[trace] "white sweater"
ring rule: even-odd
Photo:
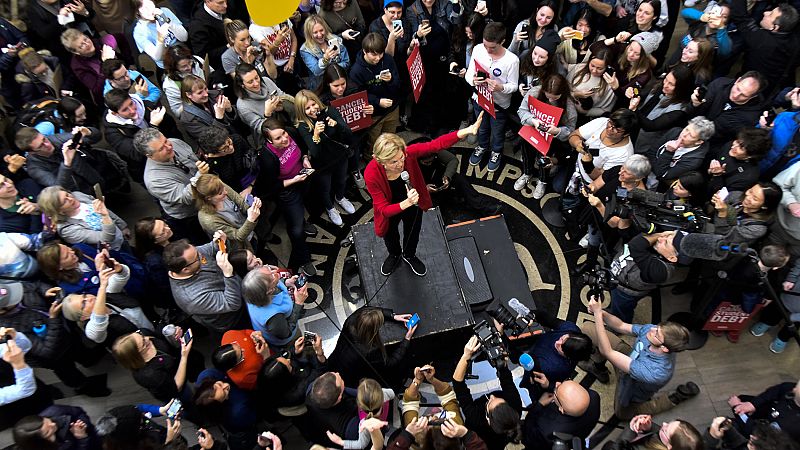
[[[506,50],[504,55],[499,59],[495,60],[493,56],[489,55],[482,43],[473,48],[472,57],[465,78],[470,85],[474,86],[473,79],[476,73],[475,62],[476,61],[487,70],[492,80],[502,83],[503,87],[501,91],[497,91],[493,92],[493,97],[495,104],[506,110],[510,106],[513,93],[517,91],[518,87],[519,71],[519,58],[510,51]],[[473,99],[477,100],[477,94],[473,94]]]

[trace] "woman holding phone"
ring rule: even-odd
[[[236,108],[242,121],[246,124],[258,139],[257,144],[260,139],[261,125],[266,118],[273,117],[294,120],[294,108],[290,97],[284,95],[283,91],[269,78],[260,76],[255,67],[251,64],[243,63],[236,66],[234,73],[234,90],[238,98]]]
[[[253,65],[262,77],[269,77],[274,80],[277,76],[277,70],[272,53],[264,51],[252,41],[247,25],[240,20],[235,20],[225,19],[223,27],[228,44],[228,48],[222,55],[222,64],[224,72],[233,77],[235,68],[238,64],[245,63]]]
[[[344,47],[342,39],[333,33],[323,18],[312,14],[306,21],[304,27],[305,42],[300,49],[300,54],[310,74],[306,85],[308,89],[313,90],[320,84],[324,70],[331,64],[336,64],[346,69],[350,68],[350,59],[348,53]]]
[[[327,23],[330,28],[332,33],[342,36],[344,45],[349,54],[350,60],[354,61],[356,56],[361,49],[361,42],[365,35],[367,29],[365,20],[362,14],[361,8],[357,0],[322,0],[319,15]]]
[[[588,63],[571,65],[566,78],[570,81],[573,96],[576,100],[575,106],[578,113],[590,119],[599,117],[606,113],[611,112],[615,101],[614,91],[609,85],[610,76],[606,73],[606,69],[611,63],[611,53],[605,48],[593,53]]]
[[[507,49],[519,57],[529,49],[534,47],[547,30],[552,30],[557,31],[559,26],[553,21],[558,7],[552,0],[545,0],[539,3],[531,17],[522,21],[515,27],[512,41]]]
[[[254,246],[250,245],[256,237],[254,233],[260,213],[262,202],[258,197],[249,196],[249,202],[230,187],[224,184],[217,175],[209,174],[201,174],[192,188],[193,197],[199,211],[198,218],[201,226],[210,238],[216,231],[221,230],[226,234],[228,244],[235,248],[243,248],[253,251]],[[256,239],[257,245],[263,246],[264,240]]]

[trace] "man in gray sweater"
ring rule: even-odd
[[[170,243],[164,250],[163,258],[169,274],[171,288],[176,304],[185,312],[209,329],[221,333],[239,326],[242,309],[241,279],[234,274],[233,268],[228,260],[228,254],[219,251],[218,242],[227,239],[223,231],[216,231],[212,242],[196,247],[185,240]]]
[[[186,238],[194,244],[206,242],[208,238],[200,226],[197,216],[197,211],[193,204],[192,185],[201,174],[209,173],[208,163],[198,160],[191,147],[184,141],[173,138],[168,139],[156,128],[147,128],[137,132],[134,138],[134,148],[147,158],[144,174],[144,183],[150,194],[158,199],[165,214],[165,220],[170,226],[176,239]]]

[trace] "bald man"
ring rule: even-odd
[[[600,417],[600,398],[597,392],[585,388],[575,381],[567,381],[555,383],[554,391],[544,393],[537,402],[532,403],[523,425],[523,445],[529,449],[546,450],[552,448],[554,432],[564,433],[584,439],[588,437]]]

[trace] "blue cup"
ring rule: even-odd
[[[519,365],[523,367],[526,371],[532,371],[534,368],[535,364],[533,358],[527,353],[522,353],[519,359]]]

